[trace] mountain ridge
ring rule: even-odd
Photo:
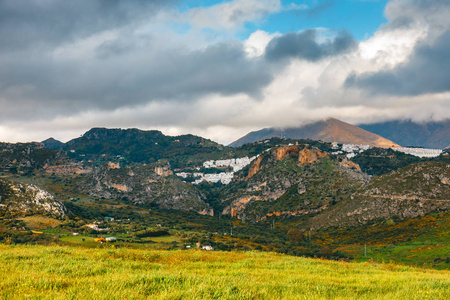
[[[304,139],[321,140],[328,142],[334,142],[342,144],[366,144],[378,147],[387,148],[399,145],[381,136],[334,118],[329,118],[327,119],[307,124],[299,127],[279,128],[267,128],[257,131],[253,131],[237,140],[228,146],[237,147],[250,142],[255,142],[277,136],[281,136],[283,138]]]

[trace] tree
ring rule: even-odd
[[[303,233],[297,228],[291,228],[287,233],[287,235],[290,241],[296,243],[302,241],[303,241],[304,237]]]

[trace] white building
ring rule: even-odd
[[[233,168],[233,172],[236,172],[242,169],[249,164],[255,159],[256,159],[256,156],[250,158],[246,157],[229,159],[225,160],[215,160],[217,161],[212,160],[204,162],[203,165],[206,168],[214,168],[227,167],[231,167]]]
[[[435,149],[417,148],[397,147],[393,147],[392,149],[396,151],[416,156],[423,158],[424,157],[429,158],[436,157],[442,154],[442,150],[440,149]]]
[[[223,184],[228,184],[232,181],[234,174],[233,172],[223,172],[219,173],[213,174],[208,174],[198,173],[200,178],[196,179],[193,184],[198,184],[204,181],[209,182],[216,183],[220,181]]]
[[[97,231],[107,231],[110,229],[108,228],[99,228],[97,224],[89,224],[85,225],[85,226]]]
[[[179,177],[181,177],[185,179],[191,175],[191,173],[185,172],[181,172],[174,174]]]

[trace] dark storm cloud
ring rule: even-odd
[[[354,74],[348,77],[345,83],[347,87],[356,87],[361,88],[373,94],[382,94],[408,96],[412,96],[430,93],[450,92],[450,30],[441,35],[430,45],[426,45],[422,44],[417,46],[408,61],[388,71],[383,71],[372,73],[366,73],[359,75]]]
[[[132,106],[158,100],[188,101],[201,96],[215,93],[225,95],[244,93],[257,97],[262,88],[271,82],[273,77],[271,68],[261,58],[248,58],[241,43],[214,45],[200,51],[187,52],[183,49],[172,49],[148,55],[146,45],[130,52],[126,50],[108,45],[108,50],[102,49],[102,57],[92,60],[54,63],[51,56],[41,56],[37,61],[31,56],[27,59],[10,59],[0,64],[5,72],[0,70],[0,93],[3,97],[2,109],[1,118],[32,117],[39,109],[39,116],[59,114],[67,114],[90,109],[102,109],[111,110],[121,107]],[[28,115],[23,113],[29,109]]]
[[[310,29],[297,33],[288,33],[279,37],[272,39],[267,46],[265,56],[268,61],[275,61],[292,58],[303,59],[309,61],[317,61],[324,58],[344,53],[355,48],[357,44],[356,40],[351,35],[346,32],[340,32],[337,37],[330,41],[325,43],[321,43],[317,42],[317,33],[315,29]]]
[[[391,30],[409,28],[413,27],[418,20],[426,23],[419,26],[430,25],[433,27],[438,24],[441,18],[448,19],[448,13],[444,13],[448,10],[450,3],[448,0],[413,0],[409,1],[401,0],[391,0],[388,4],[386,8],[385,14],[389,21],[387,24],[384,24],[380,27],[385,30]]]
[[[113,109],[147,103],[156,100],[188,101],[209,93],[228,95],[242,93],[257,96],[261,89],[273,80],[270,68],[258,58],[248,59],[241,43],[220,44],[196,51],[188,51],[180,47],[168,46],[160,37],[154,38],[148,33],[135,34],[131,25],[149,21],[158,10],[177,1],[157,0],[84,0],[70,1],[62,0],[32,1],[0,0],[0,104],[2,108],[0,115],[2,119],[53,117],[57,115],[67,115],[91,109]],[[84,39],[110,30],[114,31],[117,35],[97,46],[93,53],[84,53],[72,44]],[[64,53],[55,58],[57,50],[62,49]]]
[[[13,49],[34,46],[52,46],[78,38],[88,36],[96,32],[121,26],[147,18],[155,13],[160,8],[177,1],[171,0],[154,0],[150,1],[140,0],[78,0],[74,1],[60,0],[48,0],[44,1],[32,0],[0,0],[0,49]]]

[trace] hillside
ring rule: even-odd
[[[425,160],[416,156],[410,155],[397,151],[390,149],[376,148],[372,148],[360,153],[359,153],[354,157],[351,160],[359,165],[361,169],[364,172],[370,175],[379,176],[390,172],[417,162],[423,161]]]
[[[346,160],[341,161],[331,158],[328,154],[308,145],[277,146],[262,154],[227,187],[223,188],[222,195],[224,209],[223,213],[243,219],[254,220],[262,220],[269,216],[280,216],[284,217],[305,215],[313,213],[318,213],[333,205],[347,197],[361,185],[367,181],[368,177],[360,171],[358,166]]]
[[[441,211],[450,209],[450,165],[442,162],[421,162],[397,170],[373,179],[364,187],[334,207],[313,218],[310,222],[314,228],[321,228],[333,226],[345,227],[359,225],[393,218],[406,219],[428,214],[434,211]]]
[[[43,144],[34,142],[32,143],[0,143],[0,171],[10,172],[14,174],[19,173],[26,174],[30,174],[37,169],[42,169],[47,163],[53,163],[65,155],[62,155],[56,151],[45,148]]]
[[[389,139],[403,146],[417,146],[431,148],[442,149],[449,146],[450,142],[450,119],[449,119],[438,122],[426,122],[420,123],[409,120],[401,120],[370,124],[357,125],[366,130],[373,132]]]
[[[6,216],[13,217],[28,215],[34,215],[38,214],[43,215],[54,215],[60,217],[64,217],[68,211],[60,201],[55,200],[53,195],[33,185],[18,183],[0,179],[0,217],[2,218]]]
[[[95,168],[81,179],[78,184],[82,188],[78,191],[93,196],[111,199],[121,199],[134,204],[139,204],[166,209],[172,209],[198,212],[204,214],[214,214],[209,205],[204,202],[205,196],[191,185],[182,181],[178,178],[173,176],[168,163],[162,162],[148,165],[137,165],[122,167],[118,164],[111,164]]]
[[[365,144],[378,147],[387,148],[397,144],[383,137],[355,126],[330,117],[329,119],[320,121],[298,127],[284,128],[268,128],[258,131],[252,132],[230,144],[233,147],[238,147],[246,143],[250,143],[267,139],[274,137],[279,137],[295,139],[304,139],[321,140],[327,142],[334,142],[342,144]]]

